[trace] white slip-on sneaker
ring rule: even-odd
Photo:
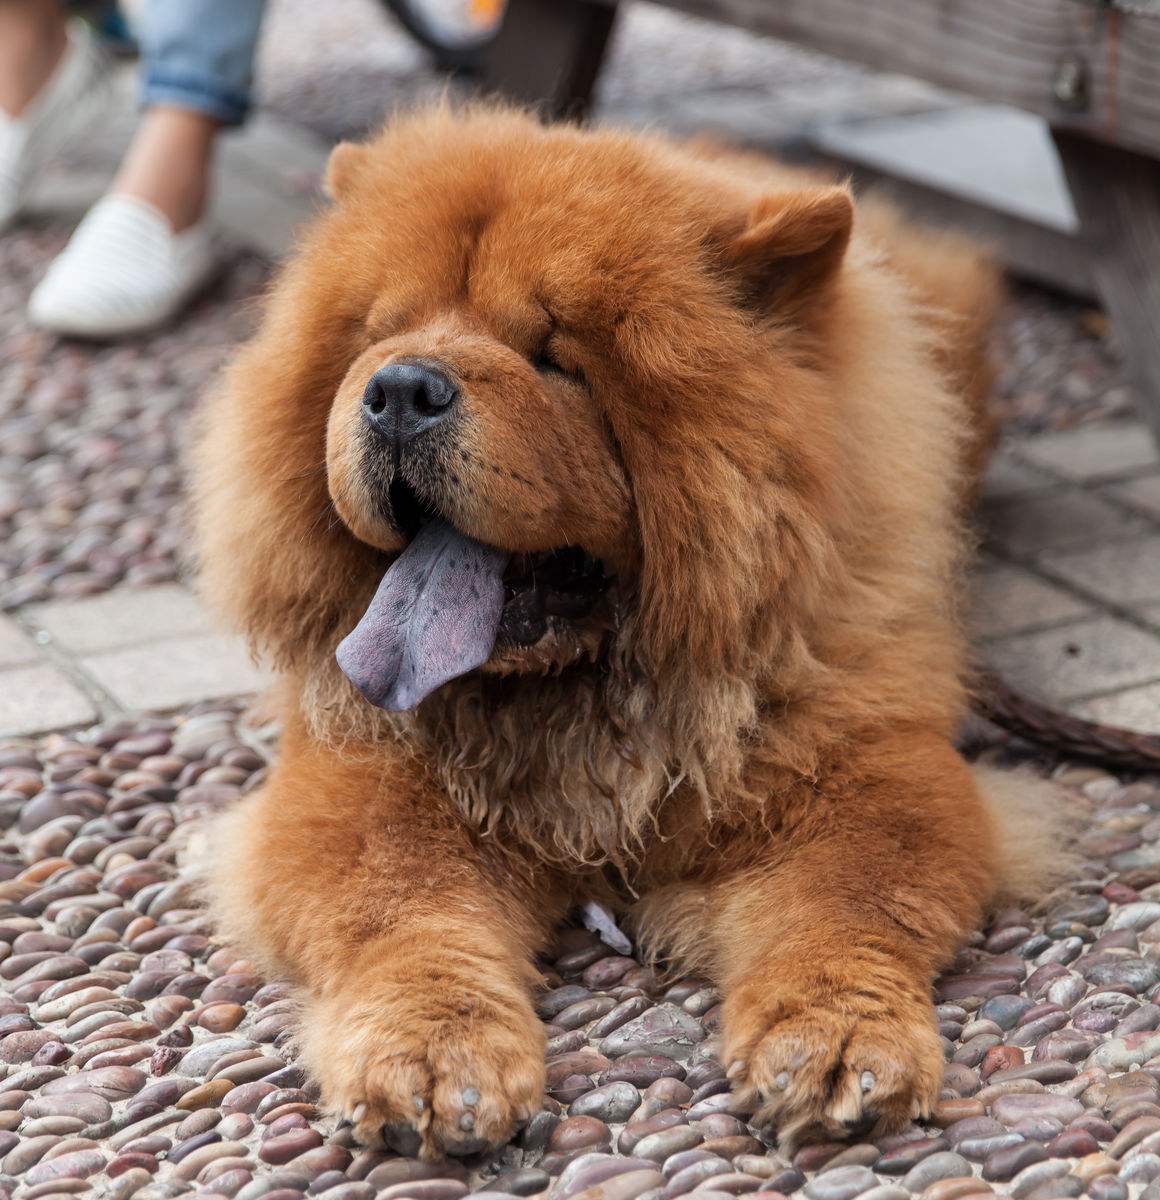
[[[123,194],[110,194],[99,201],[85,217],[30,297],[28,312],[34,324],[60,334],[99,339],[118,337],[147,330],[167,322],[206,283],[216,266],[207,220],[176,235],[163,214],[148,202]]]
[[[75,145],[103,110],[108,98],[108,57],[84,22],[72,22],[68,31],[68,45],[62,58],[49,80],[20,116],[14,118],[0,111],[0,231],[19,214],[37,175],[63,152]]]

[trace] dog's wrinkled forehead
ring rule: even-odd
[[[644,312],[680,278],[687,289],[701,249],[673,212],[670,198],[661,199],[644,188],[636,201],[610,198],[614,180],[578,173],[576,165],[544,152],[537,171],[510,180],[496,173],[451,173],[422,191],[414,181],[392,176],[388,184],[392,221],[383,234],[385,244],[376,254],[384,283],[375,302],[405,320],[450,307],[462,307],[523,332],[530,326],[565,325],[591,336],[608,331],[629,314]]]

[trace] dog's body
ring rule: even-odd
[[[457,1153],[500,1140],[540,1105],[544,1038],[532,1008],[533,958],[571,905],[595,897],[626,910],[641,942],[716,978],[725,993],[723,1063],[785,1135],[902,1124],[936,1099],[943,1068],[929,985],[1000,885],[1002,848],[996,818],[950,741],[963,707],[964,646],[955,611],[964,541],[958,521],[982,447],[983,339],[998,291],[991,269],[966,245],[906,230],[888,208],[869,205],[853,224],[848,193],[758,159],[623,135],[543,128],[517,113],[436,111],[397,123],[368,148],[340,147],[330,169],[335,202],[277,284],[263,326],[209,409],[199,452],[199,516],[206,588],[286,672],[287,726],[280,762],[266,788],[226,817],[218,836],[216,902],[228,931],[309,990],[304,1048],[328,1101],[403,1149]],[[401,695],[397,663],[383,679],[363,613],[384,571],[436,528],[494,584],[493,556],[507,563],[498,636],[487,663],[431,690],[413,712],[385,714],[362,698],[334,665],[335,645],[357,625],[372,658],[364,688]],[[462,663],[482,616],[446,588],[427,661]],[[409,628],[399,650],[408,671],[420,633]]]

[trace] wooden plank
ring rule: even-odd
[[[1128,12],[1090,0],[660,0],[669,7],[794,42],[882,70],[912,75],[945,87],[1040,114],[1057,126],[1160,157],[1160,12]],[[555,0],[560,8],[569,8],[578,0]]]
[[[509,0],[502,26],[487,52],[480,81],[485,90],[498,92],[522,102],[540,106],[551,117],[580,116],[587,112],[613,24],[617,6],[597,0]]]
[[[1092,302],[1098,296],[1089,248],[1076,237],[923,183],[894,176],[864,164],[824,153],[806,156],[804,160],[850,173],[858,190],[874,189],[892,197],[914,218],[925,223],[964,232],[987,244],[1013,276]]]
[[[1056,131],[1055,139],[1081,225],[1081,236],[1091,249],[1094,275],[1109,314],[1117,330],[1142,412],[1160,445],[1160,270],[1160,162],[1111,147],[1071,133]]]

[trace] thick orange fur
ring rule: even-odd
[[[964,541],[958,517],[982,443],[983,337],[998,294],[993,271],[970,245],[910,230],[881,202],[856,211],[846,190],[762,160],[636,136],[542,127],[523,114],[435,109],[391,124],[373,144],[338,151],[329,183],[336,198],[274,287],[263,325],[206,411],[196,466],[204,588],[286,674],[288,735],[270,784],[224,819],[214,866],[217,909],[227,930],[309,991],[306,1050],[329,1102],[355,1116],[360,1133],[437,1155],[500,1140],[539,1102],[542,1036],[531,1009],[532,961],[553,923],[574,901],[597,896],[628,909],[643,944],[714,975],[725,989],[724,1058],[738,1087],[753,1094],[787,1139],[875,1122],[894,1129],[936,1099],[942,1063],[929,986],[1000,884],[999,826],[950,740],[963,706],[964,645],[956,614]],[[337,672],[332,656],[403,541],[382,517],[354,452],[359,399],[369,374],[399,353],[439,360],[463,388],[454,453],[438,467],[432,500],[464,532],[517,553],[581,544],[616,572],[618,583],[598,616],[441,688],[413,714],[387,715],[366,704]],[[566,372],[546,376],[532,364],[546,344]]]

